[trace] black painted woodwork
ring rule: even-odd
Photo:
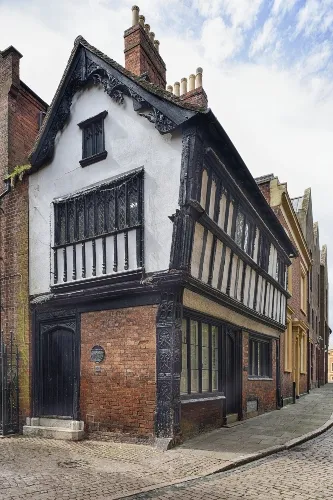
[[[81,122],[78,125],[82,131],[82,159],[80,163],[82,167],[86,166],[106,158],[107,154],[105,150],[105,143],[104,120],[107,114],[107,111],[103,111],[97,115]]]
[[[187,109],[174,103],[169,94],[161,89],[153,89],[150,84],[131,76],[119,65],[85,41],[82,37],[78,37],[59,88],[42,126],[41,134],[35,148],[29,159],[32,166],[31,173],[43,166],[53,157],[56,134],[62,130],[69,118],[73,98],[76,93],[90,85],[100,86],[112,100],[121,105],[125,102],[124,95],[128,96],[132,100],[134,110],[155,125],[156,129],[162,134],[169,133],[186,121],[198,114],[198,110]]]
[[[231,250],[235,254],[239,257],[259,274],[272,284],[288,298],[290,297],[288,291],[266,271],[257,263],[244,251],[237,245],[233,239],[210,218],[202,208],[200,204],[192,201],[191,200],[190,205],[196,215],[197,220],[203,227],[207,229],[222,242],[226,244]]]
[[[54,309],[46,312],[34,312],[33,317],[33,415],[38,416],[79,418],[79,385],[80,363],[80,322],[76,311],[71,309],[61,310]]]
[[[226,377],[225,381],[226,393],[226,402],[227,414],[234,413],[238,412],[238,406],[236,384],[237,384],[236,371],[237,367],[239,369],[241,368],[236,366],[236,360],[237,356],[236,351],[236,339],[235,332],[227,328],[225,335],[226,335],[225,361],[226,365]]]
[[[157,396],[157,405],[155,425],[155,429],[157,437],[172,438],[180,431],[180,387],[182,332],[181,328],[182,316],[182,290],[178,288],[162,291],[157,315],[156,340]]]
[[[55,229],[53,250],[54,254],[54,284],[58,283],[58,270],[59,248],[63,248],[63,281],[67,282],[67,247],[73,247],[73,272],[71,278],[77,280],[76,259],[76,244],[82,242],[82,262],[81,277],[85,278],[87,273],[86,264],[86,255],[85,242],[92,241],[92,277],[96,276],[96,239],[102,237],[102,274],[106,273],[107,259],[105,243],[105,236],[114,235],[113,271],[118,272],[117,251],[117,234],[124,233],[125,246],[124,250],[125,272],[128,268],[128,230],[136,229],[137,236],[136,250],[141,253],[136,257],[142,267],[143,261],[143,170],[141,169],[120,178],[73,195],[54,203],[54,225]]]
[[[272,357],[271,353],[272,347],[272,343],[271,339],[249,335],[249,364],[248,371],[249,377],[270,378],[272,375]]]
[[[56,327],[44,332],[41,337],[41,367],[42,385],[43,387],[41,401],[41,416],[66,416],[73,417],[74,385],[74,374],[73,370],[75,354],[74,353],[74,331],[60,327]]]

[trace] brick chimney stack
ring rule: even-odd
[[[181,100],[188,103],[193,104],[202,108],[207,108],[208,104],[208,100],[207,95],[203,88],[202,83],[202,75],[203,71],[202,68],[197,68],[195,75],[191,74],[188,81],[189,85],[187,86],[187,78],[182,78],[181,82],[182,82],[181,86],[180,97]],[[174,92],[177,96],[176,89],[176,83],[174,87],[175,88]]]
[[[145,76],[151,82],[165,89],[166,85],[166,67],[164,62],[159,53],[159,41],[155,39],[155,34],[151,32],[149,24],[145,24],[145,17],[139,14],[139,7],[133,5],[132,10],[132,24],[131,28],[127,29],[124,34],[125,54],[125,68],[131,72],[138,76]]]

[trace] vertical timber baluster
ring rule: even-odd
[[[118,251],[117,238],[117,234],[115,234],[114,237],[114,258],[113,271],[116,272],[117,272],[118,268]]]
[[[106,274],[106,238],[104,237],[103,236],[102,241],[102,274]]]
[[[73,244],[73,266],[72,279],[75,280],[76,280],[76,246],[77,245]]]
[[[55,285],[58,281],[58,261],[57,254],[57,250],[56,247],[53,251],[54,255],[54,283]]]
[[[85,278],[86,276],[86,261],[85,246],[85,242],[82,242],[82,278]]]
[[[124,240],[125,258],[125,270],[128,270],[129,266],[129,259],[128,255],[129,251],[128,246],[128,231],[125,231],[124,236]]]
[[[92,276],[96,276],[96,241],[94,238],[92,241]]]
[[[67,280],[67,250],[65,246],[63,249],[63,263],[64,267],[63,274],[63,282],[66,282]]]

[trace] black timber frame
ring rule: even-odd
[[[42,378],[41,368],[42,364],[41,355],[41,347],[40,338],[43,333],[55,327],[61,327],[73,331],[74,335],[75,366],[73,368],[74,387],[73,412],[72,416],[74,420],[80,420],[80,414],[79,400],[80,396],[80,316],[76,310],[68,308],[66,309],[53,309],[43,312],[33,311],[32,316],[32,384],[32,413],[33,417],[39,417],[41,414],[41,407],[43,386],[41,382]]]

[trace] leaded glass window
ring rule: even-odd
[[[80,163],[83,167],[103,159],[107,156],[105,148],[104,120],[107,114],[107,110],[78,124],[82,131],[82,159]]]

